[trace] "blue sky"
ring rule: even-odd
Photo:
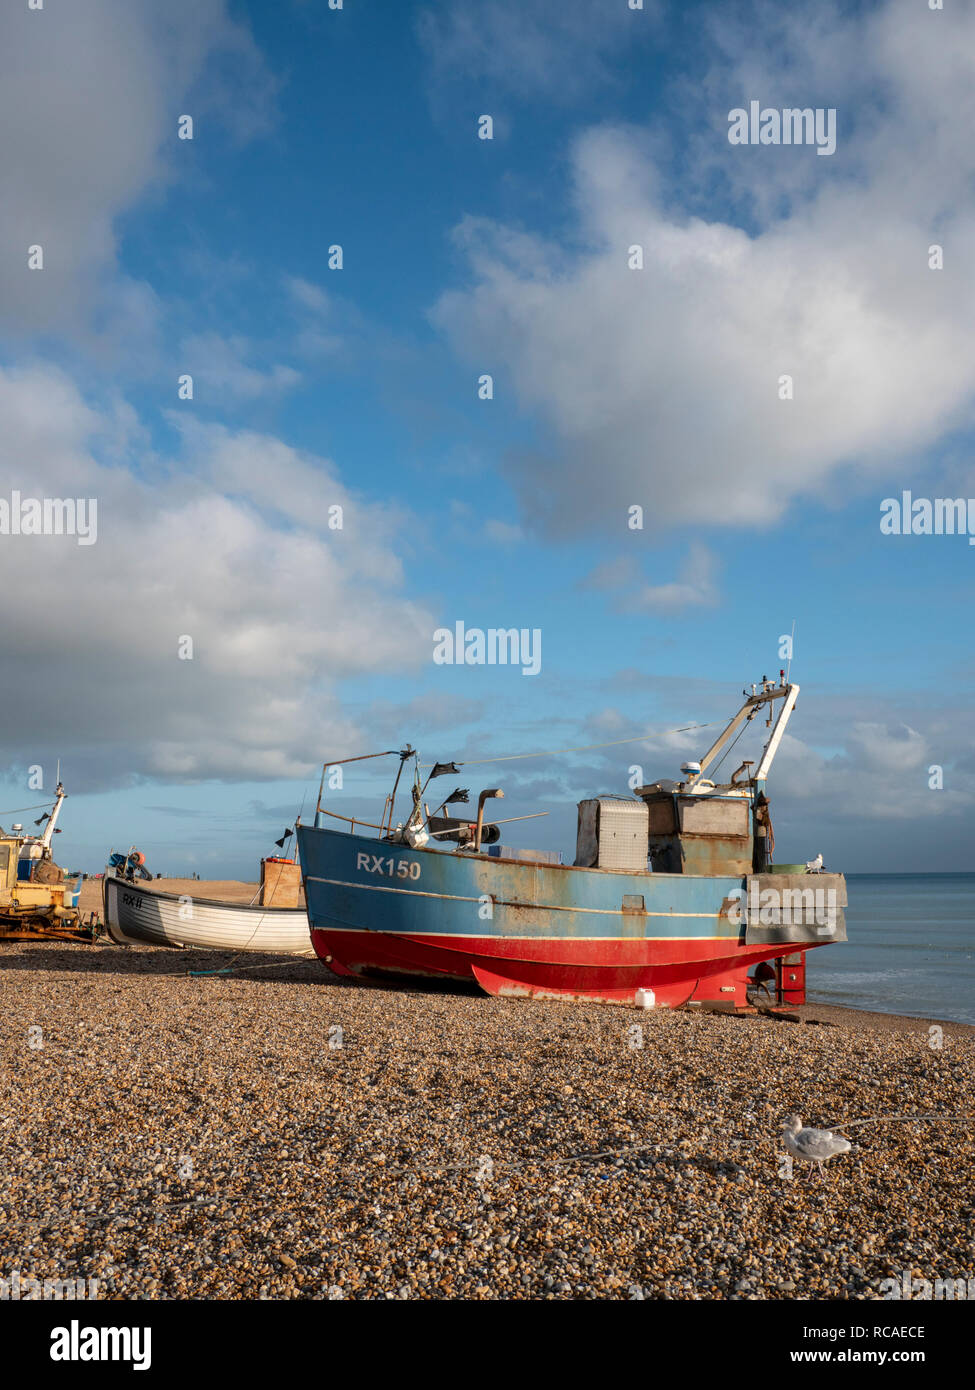
[[[730,716],[743,685],[779,669],[779,637],[797,627],[792,674],[804,690],[771,784],[781,858],[814,856],[852,872],[973,868],[972,550],[962,536],[882,536],[882,498],[972,496],[973,151],[975,17],[967,4],[937,14],[905,2],[858,6],[628,5],[616,0],[324,4],[47,0],[42,12],[5,12],[0,24],[6,128],[19,131],[0,156],[8,198],[0,218],[0,494],[98,498],[98,540],[0,535],[0,577],[13,601],[4,621],[1,811],[33,803],[27,768],[61,763],[69,794],[59,858],[95,870],[111,847],[139,843],[156,869],[248,876],[317,780],[319,760],[412,742],[431,760],[573,747],[658,732],[652,741],[464,771],[461,785],[505,785],[507,814],[550,813],[509,832],[511,843],[572,848],[577,798],[626,787],[631,765],[667,777],[711,738],[665,731]],[[755,99],[765,106],[836,109],[837,151],[728,144],[728,112]],[[542,670],[433,664],[433,631],[456,623],[541,630]],[[359,814],[380,808],[386,773],[366,764],[331,803]],[[24,270],[32,244],[44,245],[44,270]],[[929,244],[945,245],[944,270],[928,269]],[[194,375],[193,401],[176,398],[180,374]],[[175,138],[180,115],[194,116],[193,140]],[[477,399],[480,374],[494,377],[494,399]],[[346,509],[341,533],[326,524],[333,503]],[[779,399],[780,375],[794,377],[794,400]],[[481,115],[493,116],[494,139],[477,138]],[[626,525],[632,504],[644,507],[643,530]],[[193,661],[178,660],[177,639],[189,634]],[[644,249],[644,270],[626,264],[632,244]]]

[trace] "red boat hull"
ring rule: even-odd
[[[311,938],[317,954],[330,969],[340,976],[416,978],[454,982],[475,982],[490,995],[572,999],[631,1004],[638,989],[653,990],[655,1005],[674,1008],[693,1003],[733,1010],[746,1007],[747,973],[757,962],[778,954],[767,947],[742,948],[726,937],[660,940],[499,939],[495,937],[404,935],[371,931],[313,929]]]

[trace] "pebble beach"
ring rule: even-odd
[[[975,1279],[972,1123],[890,1121],[850,1129],[853,1151],[830,1161],[824,1182],[788,1177],[778,1132],[790,1111],[817,1126],[880,1115],[975,1115],[975,1028],[918,1020],[804,1006],[795,1020],[492,999],[475,992],[364,986],[335,979],[315,960],[54,942],[5,945],[0,955],[3,1161],[0,1177],[0,1278],[97,1279],[99,1299],[875,1299],[887,1278]]]

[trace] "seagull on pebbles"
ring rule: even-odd
[[[835,1155],[849,1152],[852,1146],[849,1139],[832,1131],[802,1126],[801,1118],[795,1113],[786,1119],[782,1134],[784,1147],[792,1157],[810,1165],[808,1175],[811,1180],[813,1163],[817,1165],[821,1180],[825,1180],[823,1162]]]

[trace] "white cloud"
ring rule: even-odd
[[[501,545],[510,545],[520,543],[524,538],[524,532],[519,525],[496,519],[488,519],[484,525],[484,534],[488,540]]]
[[[917,690],[896,700],[873,689],[821,688],[806,684],[774,763],[769,783],[779,862],[807,860],[823,849],[828,867],[839,871],[902,872],[965,870],[971,867],[971,830],[975,788],[971,775],[975,714],[962,703],[949,706]],[[623,671],[608,675],[604,684],[611,700],[618,700],[623,689],[639,693],[648,713],[622,712],[615,703],[560,731],[558,740],[551,739],[550,721],[523,729],[524,747],[576,746],[629,739],[655,727],[663,731],[701,720],[713,720],[708,728],[665,733],[572,756],[507,766],[505,788],[512,804],[535,810],[526,800],[530,777],[557,775],[560,785],[552,794],[565,811],[578,798],[604,792],[626,793],[633,767],[642,781],[679,777],[680,763],[701,756],[738,707],[738,690],[695,675],[656,677]],[[745,759],[755,761],[770,730],[757,719],[725,758],[718,774],[724,779]],[[563,848],[573,840],[574,818],[569,812],[559,819]],[[944,765],[944,787],[936,790],[929,785],[929,766]],[[558,814],[544,824],[543,842],[549,845]],[[904,707],[918,711],[906,722]]]
[[[487,83],[520,96],[535,96],[561,102],[577,97],[585,88],[614,81],[612,58],[625,46],[640,43],[658,9],[656,0],[647,0],[643,12],[630,11],[623,0],[617,4],[594,7],[590,0],[468,0],[445,0],[422,9],[417,22],[418,37],[429,59],[435,80]]]
[[[708,104],[709,130],[688,135],[691,186],[722,170],[738,205],[765,221],[754,235],[727,221],[687,216],[643,132],[599,127],[577,140],[571,154],[575,224],[561,245],[489,222],[467,219],[456,232],[470,264],[473,284],[440,298],[434,320],[470,362],[493,362],[501,385],[547,427],[548,446],[510,468],[526,514],[554,533],[620,522],[630,504],[644,504],[649,526],[770,524],[803,495],[836,500],[975,419],[975,366],[968,346],[975,309],[975,269],[963,249],[975,239],[975,149],[967,135],[975,118],[975,11],[969,8],[939,29],[944,15],[887,6],[876,15],[813,25],[789,69],[780,50],[729,37],[712,87],[737,106],[751,98],[807,103],[828,87],[824,55],[841,49],[840,145],[834,163],[806,149],[739,148],[727,144],[727,105]],[[946,270],[928,270],[928,245],[946,242]],[[628,268],[628,247],[643,247],[644,269]],[[779,399],[779,380],[793,377],[794,400]],[[794,41],[805,33],[798,19],[788,31]]]
[[[907,725],[859,721],[853,724],[847,737],[847,747],[861,766],[873,772],[912,772],[924,765],[930,757],[926,739],[921,733]]]
[[[969,828],[975,797],[964,777],[954,776],[954,751],[946,785],[936,790],[929,786],[928,767],[936,761],[930,736],[911,728],[855,723],[838,725],[833,734],[841,744],[841,752],[828,756],[799,738],[785,735],[774,768],[774,791],[783,807],[800,806],[806,814],[811,806],[830,807],[830,816],[839,822],[863,825],[879,822],[913,822],[919,831],[932,821],[954,820],[963,832]]]
[[[340,356],[345,367],[364,353],[374,354],[380,349],[376,326],[371,324],[352,301],[329,291],[302,277],[285,275],[284,285],[298,324],[288,340],[299,357],[313,361],[324,358],[336,359]]]
[[[406,597],[397,553],[398,519],[393,511],[361,501],[344,487],[329,461],[300,453],[273,437],[184,422],[180,455],[161,463],[144,452],[140,424],[125,407],[94,409],[59,372],[38,368],[0,373],[0,414],[7,424],[0,445],[0,477],[27,496],[95,497],[98,504],[98,543],[79,547],[73,537],[0,536],[0,588],[20,599],[6,611],[0,693],[5,712],[2,749],[19,766],[60,754],[90,784],[143,776],[248,778],[302,776],[317,758],[355,739],[355,722],[339,708],[335,685],[341,677],[406,670],[426,663],[435,617]],[[328,530],[328,506],[343,506],[343,530]],[[178,638],[193,637],[194,659],[178,660]],[[116,461],[127,453],[139,459],[137,468]]]
[[[679,610],[688,607],[714,604],[717,596],[713,581],[714,565],[713,557],[706,547],[695,542],[690,547],[676,579],[661,584],[641,586],[633,595],[632,602],[634,607],[647,612]]]
[[[330,310],[330,298],[322,288],[301,277],[287,276],[285,282],[288,292],[297,304],[302,308],[318,315],[325,316]]]
[[[679,611],[687,607],[713,604],[718,598],[713,580],[715,565],[713,556],[702,543],[691,543],[675,579],[656,584],[645,583],[636,560],[630,556],[620,556],[601,565],[589,575],[586,583],[588,587],[616,593],[621,611],[639,611],[655,614]]]
[[[218,121],[242,139],[267,127],[272,83],[247,31],[229,18],[224,0],[75,0],[29,11],[25,2],[0,8],[0,126],[10,134],[0,146],[0,327],[12,332],[85,331],[109,276],[115,280],[112,298],[129,295],[128,310],[141,318],[154,307],[146,294],[117,275],[115,218],[141,197],[158,191],[188,151],[176,137],[177,116],[192,113],[198,125]],[[27,269],[27,247],[43,245],[44,270]]]
[[[298,384],[302,375],[290,365],[276,363],[263,370],[246,361],[256,353],[256,346],[240,335],[222,336],[214,331],[188,336],[181,344],[178,358],[181,370],[194,377],[194,400],[200,403],[209,399],[210,404],[220,404],[227,399],[252,399],[263,395],[280,393]]]

